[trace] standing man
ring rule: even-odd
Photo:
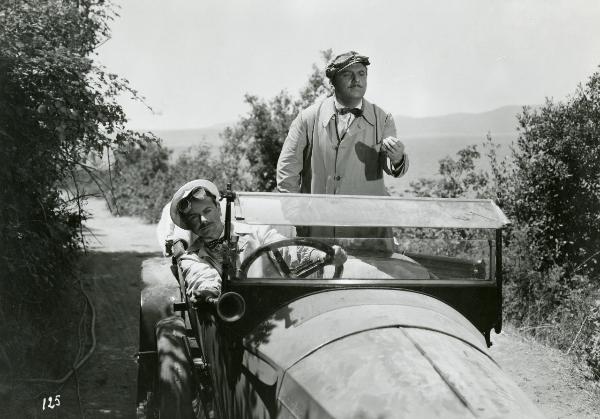
[[[364,99],[367,86],[367,67],[370,63],[368,58],[352,51],[334,57],[326,69],[326,74],[334,89],[334,95],[301,111],[292,124],[278,160],[277,169],[277,189],[281,192],[295,192],[320,194],[387,195],[383,180],[383,171],[397,178],[406,173],[409,163],[403,144],[396,136],[396,130],[392,115]]]

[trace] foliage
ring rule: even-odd
[[[544,269],[555,264],[562,266],[569,272],[579,269],[595,273],[599,271],[597,255],[600,250],[600,129],[600,73],[597,72],[566,101],[554,103],[550,99],[538,110],[525,108],[519,119],[520,133],[514,155],[516,168],[514,176],[515,181],[513,215],[516,222],[533,226],[531,240],[539,245],[542,251],[539,267]]]
[[[600,215],[596,185],[600,176],[599,163],[594,159],[598,152],[598,74],[594,74],[585,87],[580,87],[576,95],[563,104],[549,101],[538,112],[525,108],[519,119],[521,131],[510,160],[499,161],[496,153],[497,147],[489,134],[485,144],[490,170],[487,174],[477,167],[481,156],[474,145],[458,151],[456,159],[446,157],[440,161],[440,177],[433,179],[424,179],[411,183],[412,194],[420,196],[486,198],[496,199],[513,223],[504,233],[504,309],[507,316],[517,326],[549,344],[579,356],[587,363],[594,378],[600,379],[600,294],[597,288],[597,272],[590,268],[598,251],[598,229],[596,221]]]
[[[411,195],[421,197],[433,197],[454,198],[458,197],[469,198],[489,198],[504,201],[503,197],[506,192],[506,188],[512,175],[510,162],[506,159],[499,161],[497,155],[497,151],[500,145],[494,143],[492,136],[489,132],[483,145],[491,169],[489,173],[480,168],[478,162],[481,156],[477,145],[470,145],[458,151],[456,160],[448,155],[439,161],[439,176],[435,178],[421,178],[416,181],[410,182],[410,189],[406,191]]]
[[[290,125],[300,110],[309,106],[318,100],[332,93],[324,75],[324,70],[313,64],[313,70],[306,85],[299,94],[299,98],[295,99],[284,90],[270,100],[261,99],[253,95],[245,95],[245,102],[251,107],[248,115],[243,117],[232,127],[227,128],[222,135],[224,143],[221,149],[221,164],[227,179],[231,180],[236,189],[270,191],[276,187],[276,164]],[[322,51],[323,62],[328,62],[331,58],[332,54],[331,50]]]
[[[413,195],[421,197],[441,197],[445,198],[466,197],[481,197],[480,190],[486,186],[488,179],[487,173],[475,169],[475,161],[480,158],[480,153],[477,149],[477,145],[470,145],[456,153],[459,159],[455,160],[448,156],[439,161],[439,170],[440,178],[434,179],[422,178],[410,184]]]
[[[75,351],[84,349],[72,344],[79,320],[75,315],[82,312],[79,292],[72,287],[77,276],[76,263],[82,241],[85,191],[82,181],[95,182],[103,189],[103,181],[90,163],[92,154],[99,157],[120,145],[150,141],[154,137],[125,130],[126,117],[116,98],[124,93],[141,100],[128,83],[95,63],[92,57],[93,51],[109,37],[108,24],[113,15],[110,3],[85,0],[70,2],[59,0],[3,0],[0,7],[0,145],[0,254],[2,259],[0,272],[0,398],[6,403],[7,382],[28,375],[55,376],[72,367]],[[33,387],[23,386],[14,392],[21,398]]]
[[[85,0],[71,2],[45,0],[32,2],[20,1],[4,1],[0,17],[0,135],[2,139],[0,177],[3,186],[0,198],[2,203],[0,220],[3,266],[2,285],[7,288],[30,285],[35,289],[57,286],[72,265],[83,215],[79,191],[61,191],[65,180],[76,175],[78,169],[95,176],[86,163],[89,153],[102,154],[105,150],[129,142],[144,142],[148,137],[124,130],[126,118],[115,97],[123,93],[138,95],[125,81],[95,64],[90,56],[96,47],[109,37],[107,22],[112,18],[111,5]]]
[[[118,215],[142,215],[147,211],[153,213],[158,210],[154,207],[162,202],[156,196],[160,191],[157,180],[164,177],[169,168],[168,163],[170,152],[157,144],[151,144],[145,147],[130,145],[122,146],[114,152],[114,160],[112,190],[113,211]]]
[[[117,214],[138,216],[149,222],[158,222],[163,206],[169,202],[175,190],[188,181],[198,178],[211,179],[222,188],[221,174],[211,157],[209,148],[205,145],[201,145],[182,154],[174,162],[170,162],[171,151],[158,144],[151,144],[147,146],[132,145],[124,146],[115,152],[114,177],[112,184],[114,209]]]
[[[536,110],[525,108],[519,118],[520,134],[513,152],[513,169],[504,184],[503,205],[514,225],[508,237],[510,243],[507,256],[506,309],[513,320],[542,339],[562,349],[579,355],[586,361],[594,378],[600,379],[600,325],[597,256],[600,250],[600,182],[600,162],[598,158],[600,151],[600,73],[594,73],[584,86],[579,86],[574,95],[561,102],[546,101],[545,105]]]
[[[206,145],[181,154],[175,162],[170,162],[170,151],[159,145],[123,145],[116,151],[112,187],[114,208],[117,214],[139,216],[149,222],[156,222],[161,215],[162,206],[168,202],[176,189],[187,181],[198,178],[212,179],[223,190],[229,182],[238,190],[271,190],[275,187],[276,165],[282,145],[292,121],[300,110],[331,93],[325,79],[323,70],[314,65],[307,83],[296,100],[284,90],[269,101],[247,94],[244,101],[251,107],[249,114],[221,134],[223,142],[218,159],[214,159]],[[321,52],[326,63],[331,57],[331,50]]]

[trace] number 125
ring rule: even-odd
[[[56,407],[60,406],[60,395],[53,396],[55,397],[50,396],[48,397],[43,399],[43,403],[42,410],[45,410],[47,406],[48,408],[53,409]]]

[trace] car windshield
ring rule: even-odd
[[[303,226],[408,227],[437,228],[497,229],[505,226],[510,222],[492,200],[476,199],[467,200],[461,199],[416,198],[359,196],[343,195],[325,195],[262,193],[241,192],[237,194],[234,209],[234,219],[249,224],[270,224],[274,225]]]
[[[496,235],[495,230],[509,223],[492,201],[482,200],[407,199],[403,198],[286,194],[242,193],[238,196],[234,210],[234,223],[243,230],[257,231],[269,237],[315,240],[320,247],[316,248],[304,241],[289,243],[273,252],[266,252],[249,267],[246,279],[292,278],[351,280],[458,280],[481,281],[494,279]],[[332,265],[320,266],[316,270],[305,269],[326,256],[324,250],[333,245],[341,247],[348,257],[341,270]],[[250,255],[241,248],[242,257]]]

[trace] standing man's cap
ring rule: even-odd
[[[334,76],[340,71],[349,66],[356,63],[360,63],[366,66],[370,64],[368,57],[360,55],[354,51],[351,51],[344,53],[337,56],[330,61],[326,68],[325,75],[331,80],[333,80]]]
[[[189,197],[189,196],[200,188],[204,189],[216,197],[218,201],[220,198],[220,192],[214,183],[204,179],[198,179],[189,182],[180,187],[174,195],[171,202],[170,209],[170,215],[173,222],[178,226],[184,229],[188,229],[187,225],[184,222],[178,209],[180,201]]]

